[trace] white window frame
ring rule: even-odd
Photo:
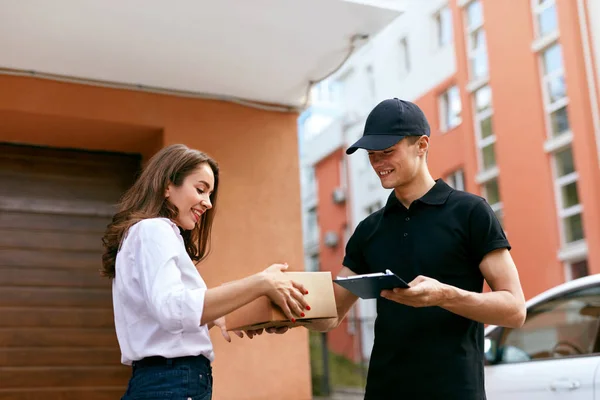
[[[562,54],[562,47],[561,43],[557,41],[553,41],[546,46],[540,49],[538,53],[538,59],[540,75],[542,77],[541,82],[542,97],[545,111],[545,116],[546,136],[548,141],[554,141],[565,135],[571,134],[570,123],[569,125],[569,129],[558,136],[553,136],[552,128],[551,115],[554,112],[564,107],[567,107],[569,103],[568,94],[564,97],[553,102],[551,102],[549,90],[548,91],[549,82],[558,77],[565,75],[564,64],[564,56],[560,68],[547,74],[545,73],[544,54],[546,50],[555,45],[561,46],[561,56]],[[551,147],[551,143],[546,145]]]
[[[339,165],[339,172],[340,176],[339,179],[340,183],[340,187],[345,190],[347,190],[348,186],[348,170],[347,159],[344,157],[340,160]]]
[[[541,4],[535,4],[539,1],[535,0],[531,0],[531,4],[533,16],[534,31],[535,41],[540,41],[547,37],[559,36],[558,15],[557,17],[557,26],[555,30],[550,32],[543,36],[541,35],[539,21],[539,16],[550,7],[555,7],[555,12],[559,12],[556,8],[556,0],[547,0]]]
[[[498,187],[498,193],[499,201],[493,204],[488,201],[489,197],[486,190],[485,186],[489,181],[494,180],[498,180],[498,174],[489,178],[481,183],[481,189],[483,196],[486,200],[490,206],[490,207],[495,214],[501,213],[504,217],[504,206],[502,201],[502,197],[500,193],[500,189],[497,181]]]
[[[460,90],[458,84],[454,84],[448,87],[439,95],[438,100],[438,104],[440,117],[440,130],[444,133],[449,131],[461,125],[462,121],[462,102]],[[458,119],[455,123],[451,125],[449,120],[451,104],[449,100],[449,93],[454,89],[456,90],[461,107],[458,115]]]
[[[482,138],[481,126],[481,122],[488,118],[492,118],[492,125],[493,123],[493,101],[491,101],[489,108],[483,111],[477,112],[476,93],[474,92],[472,96],[472,104],[474,112],[474,126],[477,150],[478,166],[479,175],[488,171],[497,168],[497,164],[493,166],[484,169],[483,160],[483,149],[488,146],[496,143],[496,135],[494,130],[491,135],[485,138]],[[480,88],[481,90],[485,85]],[[493,177],[490,177],[491,180]]]
[[[582,239],[582,241],[577,242],[570,246],[566,248],[559,250],[557,256],[560,261],[564,263],[573,263],[579,261],[583,259],[588,258],[588,249],[586,241]]]
[[[318,242],[320,237],[320,229],[318,215],[318,210],[317,206],[307,208],[306,225],[306,232],[307,238],[306,236],[305,243],[310,246],[311,246]],[[314,215],[314,224],[310,224],[312,220],[311,215]]]
[[[573,276],[572,272],[572,267],[573,265],[581,262],[586,261],[588,265],[588,274],[589,272],[589,259],[586,251],[586,253],[584,257],[579,257],[571,259],[563,263],[564,271],[565,281],[570,281],[575,279]]]
[[[453,36],[452,11],[448,4],[446,3],[438,9],[432,16],[433,23],[435,36],[435,49],[439,50],[445,48],[453,43]],[[447,42],[442,42],[441,40],[444,36],[443,34],[444,30],[444,22],[448,22],[449,26],[445,28],[450,30],[449,33],[450,35]],[[445,14],[449,14],[446,16]]]
[[[468,49],[468,54],[469,64],[468,68],[469,72],[469,77],[470,81],[486,80],[489,75],[489,64],[487,58],[487,37],[486,32],[483,26],[481,26],[474,30],[467,33],[468,37],[467,41]],[[482,76],[476,77],[473,68],[473,60],[479,56],[486,58],[486,74]],[[480,31],[484,33],[485,46],[480,46],[476,48],[473,48],[472,40],[472,36],[476,31]]]
[[[375,78],[375,73],[374,68],[372,64],[368,64],[365,68],[365,72],[367,83],[368,88],[367,88],[369,95],[372,99],[376,99],[377,97],[377,90]]]
[[[536,4],[535,0],[531,0],[536,38],[533,47],[537,51],[538,67],[540,72],[542,95],[545,112],[545,126],[547,139],[544,145],[544,150],[550,154],[552,175],[554,180],[554,191],[559,231],[560,248],[557,256],[563,261],[572,261],[577,257],[583,257],[579,249],[585,248],[587,252],[586,238],[567,243],[566,238],[565,219],[579,214],[583,220],[583,207],[581,203],[565,208],[563,204],[562,192],[563,186],[579,181],[579,175],[576,170],[562,177],[558,177],[556,153],[571,146],[573,137],[570,125],[568,130],[557,136],[553,136],[551,113],[569,105],[568,88],[565,97],[551,102],[548,86],[550,81],[565,74],[563,49],[559,40],[558,27],[555,32],[550,32],[544,37],[539,37],[539,29],[538,14],[550,7],[556,7],[556,0],[547,0],[541,5]],[[544,57],[544,52],[554,45],[561,46],[561,67],[549,73],[545,72]],[[546,40],[550,36],[553,40]],[[543,42],[543,46],[538,44]]]
[[[567,147],[570,147],[570,143],[569,145],[556,149],[551,156],[551,166],[554,179],[555,205],[556,204],[559,228],[559,232],[561,247],[563,250],[572,246],[576,246],[581,242],[585,242],[585,238],[572,242],[567,242],[566,240],[565,219],[580,214],[583,219],[583,206],[581,203],[565,208],[563,203],[562,192],[562,188],[565,186],[575,182],[578,183],[579,179],[579,175],[577,171],[575,171],[558,178],[557,161],[555,154],[559,151],[563,150]]]
[[[313,269],[312,267],[306,266],[305,271],[308,271],[317,272],[321,270],[321,260],[320,254],[318,251],[307,254],[307,258],[312,265],[312,259],[316,257],[317,263],[317,269]]]
[[[562,45],[558,41],[554,41],[540,50],[539,52],[540,72],[542,77],[543,93],[544,105],[547,113],[555,111],[567,105],[568,103],[568,95],[565,95],[564,97],[553,102],[551,101],[550,94],[548,89],[549,83],[555,79],[565,75],[564,63],[561,61],[561,67],[556,70],[549,73],[545,73],[544,58],[544,53],[550,48],[555,45],[561,46],[561,56],[562,54]]]
[[[448,175],[445,180],[446,180],[448,184],[456,190],[465,191],[465,185],[464,172],[462,168],[459,168]]]
[[[399,42],[400,60],[400,77],[402,78],[406,76],[410,72],[411,68],[410,52],[409,45],[408,36],[403,36],[405,37],[400,38]]]
[[[493,211],[496,212],[502,209],[503,205],[502,198],[500,194],[500,189],[498,186],[499,201],[495,203],[488,203]],[[489,197],[486,191],[485,186],[487,183],[493,180],[498,180],[498,176],[495,176],[483,182],[482,182],[481,186],[483,197],[485,197],[486,201],[488,201],[488,197]]]
[[[463,9],[464,14],[465,36],[465,40],[467,51],[468,73],[470,83],[471,82],[478,82],[477,85],[482,85],[489,80],[489,61],[487,58],[487,36],[484,27],[483,3],[482,0],[472,0],[465,4]],[[480,55],[486,58],[487,68],[487,74],[481,77],[475,77],[472,67],[473,63],[473,59]],[[469,20],[468,7],[475,2],[479,2],[482,12],[479,24],[471,25]],[[485,47],[473,49],[472,38],[473,33],[481,29],[485,36]]]

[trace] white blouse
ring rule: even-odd
[[[184,242],[177,225],[165,217],[141,220],[130,228],[117,255],[115,277],[112,288],[116,332],[122,355],[121,362],[129,366],[134,361],[151,356],[161,356],[169,358],[202,354],[212,362],[215,358],[207,326],[200,324],[207,287],[185,249]]]

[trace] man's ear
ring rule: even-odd
[[[423,155],[427,153],[429,148],[429,137],[424,135],[419,139],[418,143],[417,141],[419,155]]]

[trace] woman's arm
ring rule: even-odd
[[[207,290],[204,299],[204,307],[200,323],[202,325],[213,321],[241,307],[259,297],[266,295],[282,309],[287,318],[292,319],[301,315],[308,305],[303,296],[306,292],[304,286],[287,278],[283,272],[288,268],[287,264],[274,264],[263,272]]]

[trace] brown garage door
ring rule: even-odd
[[[118,399],[126,387],[129,370],[120,364],[120,356],[113,324],[110,281],[99,276],[102,249],[101,238],[118,198],[131,183],[139,165],[138,156],[58,150],[0,144],[0,400],[45,399],[77,400]]]

